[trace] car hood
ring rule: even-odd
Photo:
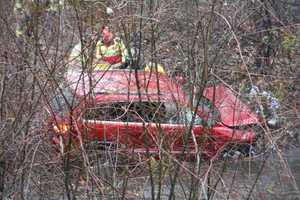
[[[257,115],[251,111],[249,107],[236,97],[236,95],[228,88],[223,85],[218,85],[213,87],[209,87],[205,89],[203,95],[212,102],[217,109],[218,109],[222,123],[223,123],[228,126],[238,126],[251,124],[255,124],[259,123],[259,120]]]

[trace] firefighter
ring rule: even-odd
[[[95,69],[98,70],[116,69],[117,68],[122,69],[127,68],[128,64],[128,54],[126,49],[122,41],[118,38],[114,37],[114,34],[109,30],[110,29],[106,26],[101,29],[101,32],[102,40],[97,43],[96,48],[96,64]]]

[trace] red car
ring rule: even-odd
[[[223,151],[228,145],[250,145],[257,139],[257,134],[250,128],[240,128],[259,123],[258,117],[244,104],[236,98],[233,92],[222,85],[206,88],[196,109],[196,100],[192,103],[179,84],[174,80],[170,79],[167,75],[141,71],[113,70],[110,71],[96,71],[89,75],[78,72],[67,72],[65,80],[67,86],[52,101],[50,109],[52,113],[50,121],[50,128],[53,135],[53,142],[62,146],[69,141],[77,146],[81,142],[95,142],[101,144],[115,144],[123,151],[141,153],[149,153],[158,155],[162,153],[175,154],[194,155],[200,152],[206,158],[211,158],[218,153]]]

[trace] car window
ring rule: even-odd
[[[69,88],[65,88],[61,91],[63,92],[57,91],[57,94],[51,99],[50,104],[52,110],[56,113],[62,115],[65,113],[70,111],[70,109],[74,109],[78,104],[79,103],[78,100],[70,90]],[[68,106],[69,104],[70,106],[70,107]]]
[[[125,114],[127,109],[123,103],[116,103],[114,104],[105,104],[92,108],[87,109],[85,113],[84,114],[84,119],[93,120],[112,121],[124,121]]]
[[[203,117],[205,116],[206,122],[208,126],[211,126],[221,121],[220,118],[220,114],[218,109],[214,106],[213,102],[212,102],[206,98],[205,97],[201,97],[200,102],[198,108],[198,109],[202,115],[199,115]],[[196,101],[193,101],[195,108]]]
[[[94,108],[87,109],[84,115],[85,120],[86,119],[102,120],[109,121],[122,121],[135,122],[139,122],[146,121],[144,122],[156,121],[160,120],[163,121],[165,111],[164,110],[164,105],[157,103],[141,102],[137,102],[129,103],[119,102],[121,103],[103,104],[98,106]]]
[[[194,124],[198,125],[202,125],[203,123],[203,119],[202,119],[189,108],[187,107],[177,107],[176,104],[165,103],[167,113],[168,117],[168,123],[175,124],[190,124],[192,121],[193,117],[195,117]]]
[[[119,103],[105,104],[99,105],[96,107],[88,109],[85,111],[83,118],[87,120],[115,121],[132,122],[152,122],[166,124],[187,124],[192,121],[193,113],[191,110],[185,107],[183,108],[178,108],[175,103],[155,102],[137,102],[127,103],[121,102]],[[202,119],[196,114],[194,123],[200,125],[202,124]]]

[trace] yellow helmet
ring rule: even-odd
[[[160,64],[158,62],[156,66],[154,63],[149,62],[145,67],[144,70],[146,72],[150,72],[152,68],[153,73],[154,71],[155,73],[157,68],[157,72],[160,73],[164,74],[166,73],[163,66]]]

